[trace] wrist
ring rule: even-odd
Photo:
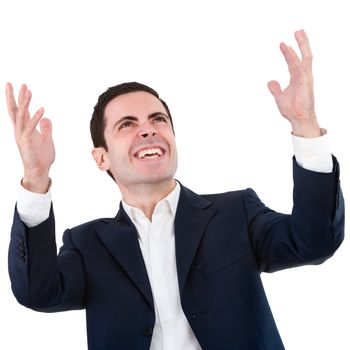
[[[47,174],[39,175],[31,175],[25,174],[22,179],[21,183],[23,187],[27,190],[31,192],[44,194],[48,191],[50,184],[50,179],[47,172]]]
[[[322,131],[317,121],[313,121],[315,122],[310,123],[312,122],[300,123],[292,124],[292,131],[293,135],[300,137],[307,138],[314,138],[322,136]]]

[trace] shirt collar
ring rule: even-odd
[[[159,208],[165,205],[169,208],[172,215],[175,218],[178,203],[180,195],[181,188],[178,182],[175,180],[176,184],[174,189],[164,198],[156,204],[155,211]],[[144,215],[141,211],[141,210],[135,207],[133,207],[128,204],[123,200],[122,199],[122,204],[125,211],[129,217],[133,222],[136,218],[137,213],[141,213]]]

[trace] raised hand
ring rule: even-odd
[[[293,133],[298,136],[311,138],[321,136],[321,131],[317,121],[314,105],[313,74],[312,76],[312,54],[306,33],[302,30],[295,32],[295,37],[299,47],[302,56],[301,60],[291,46],[290,48],[283,43],[280,44],[280,48],[286,60],[290,74],[290,84],[282,91],[280,84],[276,81],[270,81],[267,86],[274,97],[279,110],[284,117],[289,120],[292,125]]]
[[[18,104],[16,103],[13,92],[13,88],[11,84],[7,82],[6,87],[6,96],[8,111],[10,117],[13,125],[16,142],[22,159],[24,170],[24,176],[21,184],[27,189],[33,192],[44,193],[47,191],[49,184],[49,170],[55,158],[55,151],[52,136],[52,127],[51,122],[48,118],[43,118],[44,113],[44,109],[40,108],[31,118],[29,111],[29,107],[32,94],[25,84],[21,86],[18,97]],[[36,129],[39,124],[40,132]]]

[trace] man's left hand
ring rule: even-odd
[[[316,116],[314,106],[314,97],[312,67],[312,54],[308,38],[303,29],[295,33],[295,37],[299,47],[302,56],[301,60],[292,47],[289,47],[283,43],[280,44],[280,48],[286,60],[290,74],[290,84],[282,91],[280,84],[276,81],[270,81],[267,86],[274,97],[279,110],[284,117],[289,120],[292,126],[293,134],[297,136],[311,138],[321,136],[321,131]]]

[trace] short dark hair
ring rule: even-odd
[[[109,88],[103,93],[99,96],[97,104],[95,105],[91,120],[90,121],[90,131],[94,147],[103,147],[108,152],[108,147],[104,136],[105,124],[104,114],[106,105],[113,99],[121,95],[132,92],[143,91],[147,92],[153,95],[160,100],[164,107],[169,117],[173,129],[174,131],[173,123],[170,111],[165,101],[160,98],[158,93],[153,89],[146,85],[136,82],[126,82]]]

